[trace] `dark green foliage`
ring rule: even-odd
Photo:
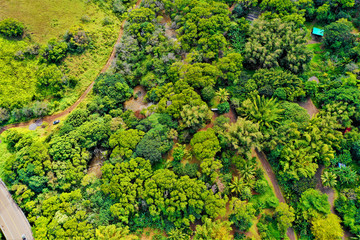
[[[81,27],[75,27],[69,30],[68,30],[64,36],[65,43],[66,41],[68,45],[68,50],[73,53],[81,53],[88,47],[90,43],[90,39],[88,35],[85,30]]]
[[[128,99],[133,95],[133,91],[128,85],[125,81],[120,74],[101,74],[96,80],[94,87],[94,92],[98,94],[104,106],[108,111],[112,109],[117,108],[124,102]]]
[[[70,114],[69,115],[65,122],[65,124],[68,124],[74,127],[78,127],[87,121],[88,121],[89,114],[88,110],[84,109],[76,109]]]
[[[16,20],[11,18],[8,18],[1,21],[0,22],[0,33],[8,37],[22,37],[24,33],[25,28],[23,24],[20,22]]]
[[[207,102],[210,102],[215,96],[215,91],[213,87],[211,86],[208,86],[204,87],[201,91],[201,95],[203,99]]]
[[[230,110],[230,106],[228,102],[223,102],[225,103],[221,103],[217,106],[219,114],[223,114],[229,112]]]
[[[339,20],[339,21],[332,23],[324,28],[324,35],[323,42],[325,47],[338,54],[341,56],[345,56],[355,44],[355,36],[351,33],[352,29],[352,25],[350,22],[343,20]]]
[[[253,76],[251,80],[247,81],[252,83],[254,88],[257,89],[260,95],[265,95],[266,97],[270,97],[274,95],[274,93],[279,94],[278,89],[284,93],[282,97],[289,101],[294,101],[305,95],[303,88],[303,84],[300,78],[293,74],[289,72],[280,70],[266,70],[262,69],[257,71]]]
[[[46,47],[44,49],[42,55],[43,59],[50,63],[59,63],[66,57],[68,49],[68,45],[64,42],[59,42],[55,39],[51,39],[48,43]]]
[[[136,156],[146,158],[144,159],[150,160],[151,163],[154,164],[161,161],[162,157],[162,154],[164,154],[171,149],[173,142],[168,139],[167,137],[167,133],[169,129],[162,125],[158,125],[157,127],[152,129],[148,132],[145,135],[141,140],[137,146],[135,150],[135,152]]]

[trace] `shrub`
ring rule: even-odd
[[[81,21],[84,23],[90,22],[91,20],[91,19],[88,15],[84,15],[81,17]]]
[[[90,39],[89,37],[83,28],[79,26],[76,26],[67,31],[65,35],[64,36],[64,40],[67,42],[69,51],[72,52],[81,53],[88,47],[90,43]]]
[[[1,33],[8,37],[21,37],[24,33],[24,29],[25,29],[24,25],[20,22],[16,20],[11,18],[8,18],[0,22],[0,33]]]
[[[260,194],[262,194],[266,192],[268,188],[267,182],[264,180],[259,180],[257,181],[256,182],[255,187],[255,191],[259,193]]]
[[[49,62],[55,63],[59,63],[62,59],[66,57],[68,46],[65,42],[59,42],[55,40],[57,39],[51,39],[48,43],[48,45],[46,46],[42,55],[43,58]]]
[[[126,8],[122,3],[122,1],[120,0],[114,0],[113,5],[113,12],[116,13],[123,14],[125,12]]]
[[[229,112],[230,110],[230,106],[228,102],[223,102],[225,103],[222,103],[217,106],[219,114],[223,114]]]
[[[206,102],[210,102],[215,96],[215,91],[212,86],[208,86],[204,88],[201,91],[201,95]]]

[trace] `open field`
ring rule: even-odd
[[[37,70],[41,64],[38,57],[31,59],[17,60],[13,57],[18,51],[23,50],[32,44],[39,43],[42,49],[50,39],[55,38],[60,41],[68,29],[77,26],[81,26],[90,38],[91,42],[90,46],[81,54],[72,54],[68,53],[66,58],[58,66],[64,76],[69,77],[75,77],[77,81],[77,85],[73,88],[66,88],[62,98],[56,101],[52,98],[45,98],[45,101],[50,102],[51,112],[55,112],[66,108],[74,102],[95,78],[108,58],[111,52],[119,31],[120,26],[120,22],[110,10],[106,10],[90,2],[79,0],[63,0],[59,1],[49,0],[22,0],[18,1],[11,0],[0,2],[0,20],[11,17],[23,22],[27,30],[23,40],[11,40],[0,37],[0,64],[4,66],[0,72],[0,107],[4,107],[10,110],[26,106],[32,101],[37,98],[36,80],[36,74]],[[103,25],[105,17],[109,20],[110,24]]]

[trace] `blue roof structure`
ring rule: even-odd
[[[312,34],[320,36],[324,36],[324,31],[325,30],[314,27],[312,33]]]

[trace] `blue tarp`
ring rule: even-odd
[[[314,27],[312,33],[312,34],[320,36],[323,36],[324,35],[324,31],[325,30],[321,29]]]

